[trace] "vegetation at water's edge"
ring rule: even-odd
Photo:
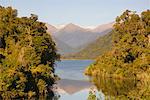
[[[121,78],[134,77],[140,79],[146,79],[150,78],[150,10],[145,11],[140,14],[142,15],[139,15],[134,12],[127,10],[122,14],[122,15],[117,17],[116,20],[113,31],[113,46],[112,50],[98,57],[96,61],[86,69],[85,73],[86,75],[95,76],[105,75],[106,76],[117,77]]]
[[[59,60],[59,55],[56,51],[55,44],[52,39],[51,36],[46,33],[47,28],[44,23],[38,21],[38,17],[32,13],[30,18],[24,17],[21,18],[17,17],[17,10],[13,9],[10,7],[5,8],[0,6],[0,98],[4,99],[27,98],[37,97],[40,95],[45,95],[50,94],[51,98],[54,94],[51,88],[53,84],[54,84],[58,77],[55,75],[54,71],[54,65],[56,60]]]
[[[108,78],[101,76],[97,77],[93,77],[91,81],[93,82],[96,87],[97,87],[98,91],[101,91],[105,96],[105,100],[149,100],[150,98],[150,80],[139,81],[134,79],[122,79],[120,80],[112,78]],[[97,97],[98,99],[99,100],[101,100],[99,95],[96,95],[96,93],[89,93],[89,97],[90,99],[88,100],[98,100],[96,99]],[[100,92],[99,93],[100,95]]]

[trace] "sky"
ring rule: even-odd
[[[0,5],[5,7],[10,6],[18,10],[18,15],[21,16],[30,16],[31,13],[38,15],[40,21],[41,21],[54,25],[58,25],[72,23],[82,26],[96,26],[98,25],[107,23],[112,22],[115,20],[116,16],[119,16],[121,13],[127,9],[134,11],[136,11],[139,13],[145,10],[150,9],[150,0],[0,0]]]

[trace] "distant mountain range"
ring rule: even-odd
[[[112,29],[113,23],[111,23],[100,25],[92,29],[88,28],[84,28],[74,24],[70,23],[71,24],[63,25],[63,27],[59,28],[58,28],[52,25],[48,24],[46,24],[46,25],[48,29],[48,31],[51,35],[56,43],[56,45],[58,49],[58,50],[61,54],[65,54],[76,53],[82,50],[83,49],[89,44],[93,42],[99,38],[99,37],[104,35],[111,31]]]
[[[85,48],[78,52],[77,53],[69,54],[64,55],[63,58],[66,59],[66,58],[69,59],[94,59],[99,56],[108,51],[111,50],[112,46],[112,37],[113,33],[111,32],[109,32],[109,33],[103,36],[101,36],[97,39],[91,43],[86,46]]]

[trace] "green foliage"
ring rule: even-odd
[[[96,95],[91,91],[90,90],[89,95],[87,99],[88,100],[96,100]]]
[[[110,76],[111,74],[111,78],[113,76],[121,78],[122,77],[132,77],[132,76],[137,78],[140,79],[150,78],[150,74],[149,76],[150,70],[150,10],[145,11],[140,14],[142,15],[139,15],[134,12],[132,12],[128,10],[126,10],[122,15],[117,17],[116,20],[116,24],[114,25],[113,34],[113,46],[112,50],[108,52],[97,58],[96,62],[89,67],[87,68],[85,73],[92,76],[106,74],[104,75]]]
[[[149,100],[150,98],[150,80],[138,81],[134,79],[123,79],[119,80],[121,79],[108,78],[101,76],[97,77],[93,77],[91,81],[92,81],[99,91],[103,91],[102,92],[105,96],[105,100]]]
[[[58,55],[56,51],[55,44],[52,39],[51,36],[46,33],[47,28],[44,23],[37,21],[38,19],[37,15],[31,14],[31,17],[27,18],[28,17],[23,17],[21,18],[17,17],[17,10],[10,8],[12,7],[3,8],[5,7],[0,7],[0,59],[0,97],[4,98],[5,99],[15,98],[26,97],[32,98],[34,96],[38,97],[40,95],[50,93],[53,95],[52,90],[49,88],[54,84],[57,77],[54,72],[54,65],[56,60],[59,60],[60,56]]]

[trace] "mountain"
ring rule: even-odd
[[[95,33],[85,29],[73,24],[69,24],[67,25],[63,28],[59,30],[59,31],[55,33],[55,37],[62,41],[63,41],[70,46],[74,48],[77,48],[81,46],[81,45],[85,45],[91,42],[96,39],[96,37],[99,35]]]
[[[59,47],[59,52],[62,54],[67,54],[74,53],[78,52],[83,49],[89,44],[93,42],[99,37],[104,35],[112,30],[112,27],[113,23],[103,24],[105,25],[100,25],[95,28],[92,29],[86,28],[81,27],[72,23],[66,25],[62,25],[64,26],[60,28],[55,27],[55,26],[47,24],[48,32],[51,33],[52,36],[56,43],[57,47],[58,49]]]
[[[73,53],[77,52],[77,50],[76,49],[71,47],[65,43],[58,39],[54,37],[53,38],[56,44],[56,46],[60,54]]]
[[[62,54],[68,53],[72,53],[76,51],[77,50],[73,48],[68,45],[64,42],[60,40],[55,36],[57,34],[55,34],[58,30],[55,26],[48,24],[46,24],[47,28],[48,28],[47,31],[50,35],[51,34],[52,37],[56,44],[56,48],[57,48],[59,53]]]
[[[47,28],[47,31],[52,34],[56,32],[57,32],[58,29],[56,27],[49,24],[46,24]]]
[[[106,52],[110,50],[111,50],[112,46],[112,32],[109,33],[103,36],[100,36],[98,39],[91,43],[83,49],[77,53],[65,55],[64,58],[79,59],[93,59]]]
[[[70,32],[83,31],[87,31],[83,28],[81,28],[81,27],[76,25],[72,23],[70,23],[68,24],[61,29],[60,29],[59,33],[66,32]]]
[[[100,25],[93,29],[92,31],[98,33],[104,32],[104,31],[112,30],[112,29],[114,22],[111,22],[111,23]],[[109,32],[110,32],[111,31],[109,31]],[[108,33],[108,32],[107,31],[107,33]]]

